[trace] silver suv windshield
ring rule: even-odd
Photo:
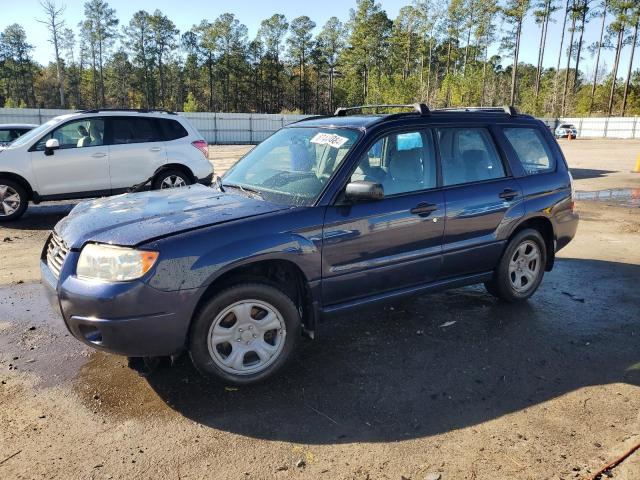
[[[357,140],[360,134],[357,130],[345,129],[332,129],[313,127],[293,127],[280,130],[257,146],[246,155],[231,169],[227,172],[222,180],[223,186],[256,193],[270,201],[292,205],[312,205],[326,184]]]

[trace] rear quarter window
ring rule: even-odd
[[[177,120],[161,119],[156,120],[159,124],[161,134],[164,141],[168,141],[175,140],[181,138],[188,137],[188,132]]]
[[[540,131],[534,128],[519,127],[517,128],[506,128],[503,130],[507,139],[515,151],[527,175],[531,175],[553,171],[555,170],[555,160],[551,151]]]

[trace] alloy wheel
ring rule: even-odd
[[[186,181],[180,176],[176,175],[169,175],[163,179],[160,189],[176,188],[183,187],[187,185]]]
[[[19,195],[17,191],[10,186],[0,184],[0,217],[5,216],[9,216],[15,213],[20,208],[21,204],[21,200]]]
[[[509,263],[509,276],[513,289],[520,293],[524,293],[534,287],[541,268],[541,254],[540,249],[536,242],[529,240],[524,240],[513,253]]]

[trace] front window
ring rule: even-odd
[[[81,148],[93,146],[99,146],[103,145],[104,133],[104,120],[100,118],[86,118],[84,119],[69,122],[59,127],[43,137],[36,144],[35,149],[40,151],[45,149],[45,145],[48,139],[57,139],[61,149]]]
[[[313,203],[359,137],[358,131],[347,129],[334,129],[307,127],[293,127],[282,129],[258,145],[237,163],[223,178],[223,186],[256,191],[267,200],[292,205],[309,205]]]

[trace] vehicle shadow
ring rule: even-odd
[[[14,230],[50,230],[63,218],[70,213],[70,212],[77,203],[74,201],[66,201],[64,202],[59,202],[34,205],[30,204],[24,215],[18,220],[1,224],[2,228]]]
[[[579,180],[596,178],[600,178],[616,172],[615,171],[595,169],[577,168],[570,168],[571,174],[574,180]]]
[[[487,294],[482,287],[470,287],[412,298],[391,306],[367,308],[333,319],[322,325],[317,340],[305,342],[289,368],[274,379],[253,387],[227,388],[201,379],[185,357],[173,368],[160,370],[147,381],[165,403],[181,414],[205,426],[258,438],[304,443],[381,442],[423,437],[477,424],[532,406],[585,386],[621,382],[640,385],[640,339],[628,333],[639,326],[640,301],[632,290],[640,275],[639,265],[579,259],[559,259],[553,272],[546,277],[539,292],[528,302],[515,305],[502,303]]]

